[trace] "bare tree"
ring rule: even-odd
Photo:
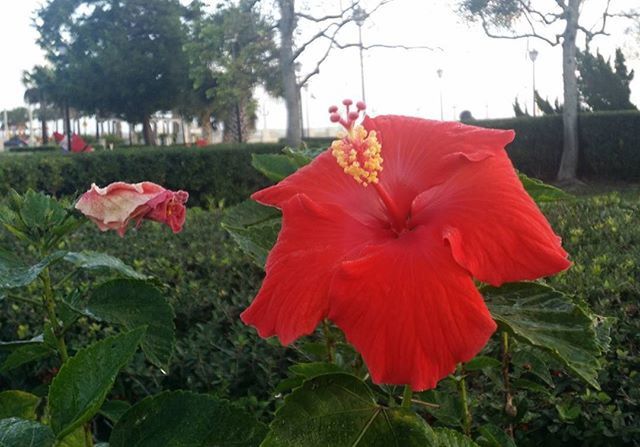
[[[592,39],[599,35],[607,35],[607,21],[613,17],[634,17],[638,15],[635,11],[611,12],[611,0],[604,2],[599,22],[588,29],[581,21],[581,9],[586,0],[556,0],[548,2],[553,5],[546,10],[539,6],[542,2],[529,0],[460,0],[460,11],[468,20],[480,22],[486,35],[493,38],[508,39],[535,38],[553,46],[562,45],[564,101],[563,116],[564,136],[562,157],[557,176],[558,181],[572,182],[577,179],[577,172],[579,151],[578,138],[578,108],[579,104],[576,71],[577,39],[580,33],[584,36],[587,49]],[[527,29],[523,32],[512,32],[513,27],[522,21]],[[557,32],[558,27],[562,28]]]
[[[286,140],[288,144],[294,147],[300,146],[302,133],[302,121],[300,101],[300,90],[311,78],[319,73],[321,65],[326,61],[333,49],[342,49],[350,47],[360,47],[364,50],[375,48],[430,49],[430,47],[376,44],[363,46],[359,43],[340,43],[338,39],[341,32],[346,25],[357,20],[364,22],[383,6],[394,0],[380,0],[372,6],[365,13],[361,8],[361,0],[354,0],[347,6],[333,13],[317,16],[300,11],[296,9],[295,0],[277,0],[280,16],[276,26],[280,34],[279,65],[281,72],[282,91],[287,111],[287,127]],[[296,76],[297,59],[312,45],[325,45],[324,52],[309,72]],[[295,37],[299,24],[304,23],[316,26],[316,32],[302,42],[296,42]]]

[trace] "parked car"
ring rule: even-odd
[[[7,147],[26,147],[28,146],[28,142],[24,140],[17,136],[15,136],[4,142],[4,146]]]

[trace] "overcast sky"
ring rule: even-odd
[[[372,114],[396,113],[434,118],[440,118],[440,94],[442,90],[444,119],[454,119],[462,110],[469,109],[476,118],[513,116],[512,103],[517,96],[521,103],[531,108],[532,86],[532,66],[526,51],[535,47],[540,52],[536,64],[536,82],[539,92],[553,101],[562,94],[561,50],[536,40],[497,40],[486,37],[479,26],[467,24],[455,14],[455,0],[397,0],[381,9],[363,28],[363,44],[398,44],[434,47],[433,51],[422,50],[374,49],[364,53],[366,99]],[[45,61],[35,41],[38,35],[31,25],[31,16],[43,0],[0,0],[0,52],[3,62],[0,71],[0,108],[12,108],[23,104],[22,71]],[[303,113],[308,113],[311,127],[327,126],[327,106],[345,97],[360,98],[360,67],[357,49],[335,50],[322,67],[320,75],[313,78],[307,91],[303,91]],[[638,46],[625,32],[626,23],[612,21],[609,25],[610,37],[598,37],[591,45],[609,57],[618,45],[630,50]],[[282,128],[285,124],[284,108],[280,100],[262,101],[260,120],[265,116],[268,128]],[[588,26],[596,23],[604,0],[586,0],[584,14]],[[339,7],[340,0],[297,2],[320,14]],[[303,71],[313,68],[315,58],[325,50],[322,42],[303,57]],[[354,23],[342,36],[343,43],[357,42],[357,28]],[[632,83],[632,101],[640,105],[640,75]],[[627,64],[640,74],[640,62],[632,58]],[[612,0],[620,7],[630,6],[632,0]],[[554,6],[552,0],[537,0],[538,4]],[[376,0],[364,0],[365,7],[375,4]],[[436,75],[438,68],[443,70],[442,81]]]

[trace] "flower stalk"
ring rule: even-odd
[[[401,406],[405,408],[410,408],[412,401],[413,393],[410,385],[405,385],[403,394],[403,398]]]
[[[459,377],[458,383],[458,387],[460,395],[461,402],[461,406],[463,417],[463,428],[465,435],[470,436],[471,434],[472,421],[472,417],[468,401],[468,392],[466,380],[466,373],[462,364],[458,364],[457,368],[457,372]]]
[[[508,417],[512,418],[517,415],[517,409],[513,403],[513,396],[510,384],[509,376],[510,362],[511,357],[509,350],[509,334],[505,331],[501,331],[501,338],[502,366],[502,374],[505,396],[505,405],[504,410]],[[509,423],[505,431],[513,438],[513,424]]]
[[[69,357],[63,334],[62,328],[56,314],[56,307],[55,302],[49,269],[45,267],[41,277],[43,284],[44,293],[43,296],[48,319],[52,325],[53,331],[55,337],[58,350],[61,361],[64,364]]]
[[[328,363],[335,363],[335,352],[334,341],[332,337],[328,320],[324,318],[323,323],[323,332],[325,340],[326,346],[326,351],[327,359]]]

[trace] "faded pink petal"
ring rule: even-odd
[[[183,191],[173,192],[151,182],[144,182],[133,184],[122,182],[115,182],[102,189],[93,183],[90,190],[83,194],[74,207],[80,211],[98,226],[101,231],[114,230],[122,237],[125,233],[132,219],[139,225],[143,219],[147,218],[165,223],[171,227],[174,232],[180,231],[184,222],[186,211],[184,205],[188,197],[187,193]],[[149,215],[156,212],[154,216]]]

